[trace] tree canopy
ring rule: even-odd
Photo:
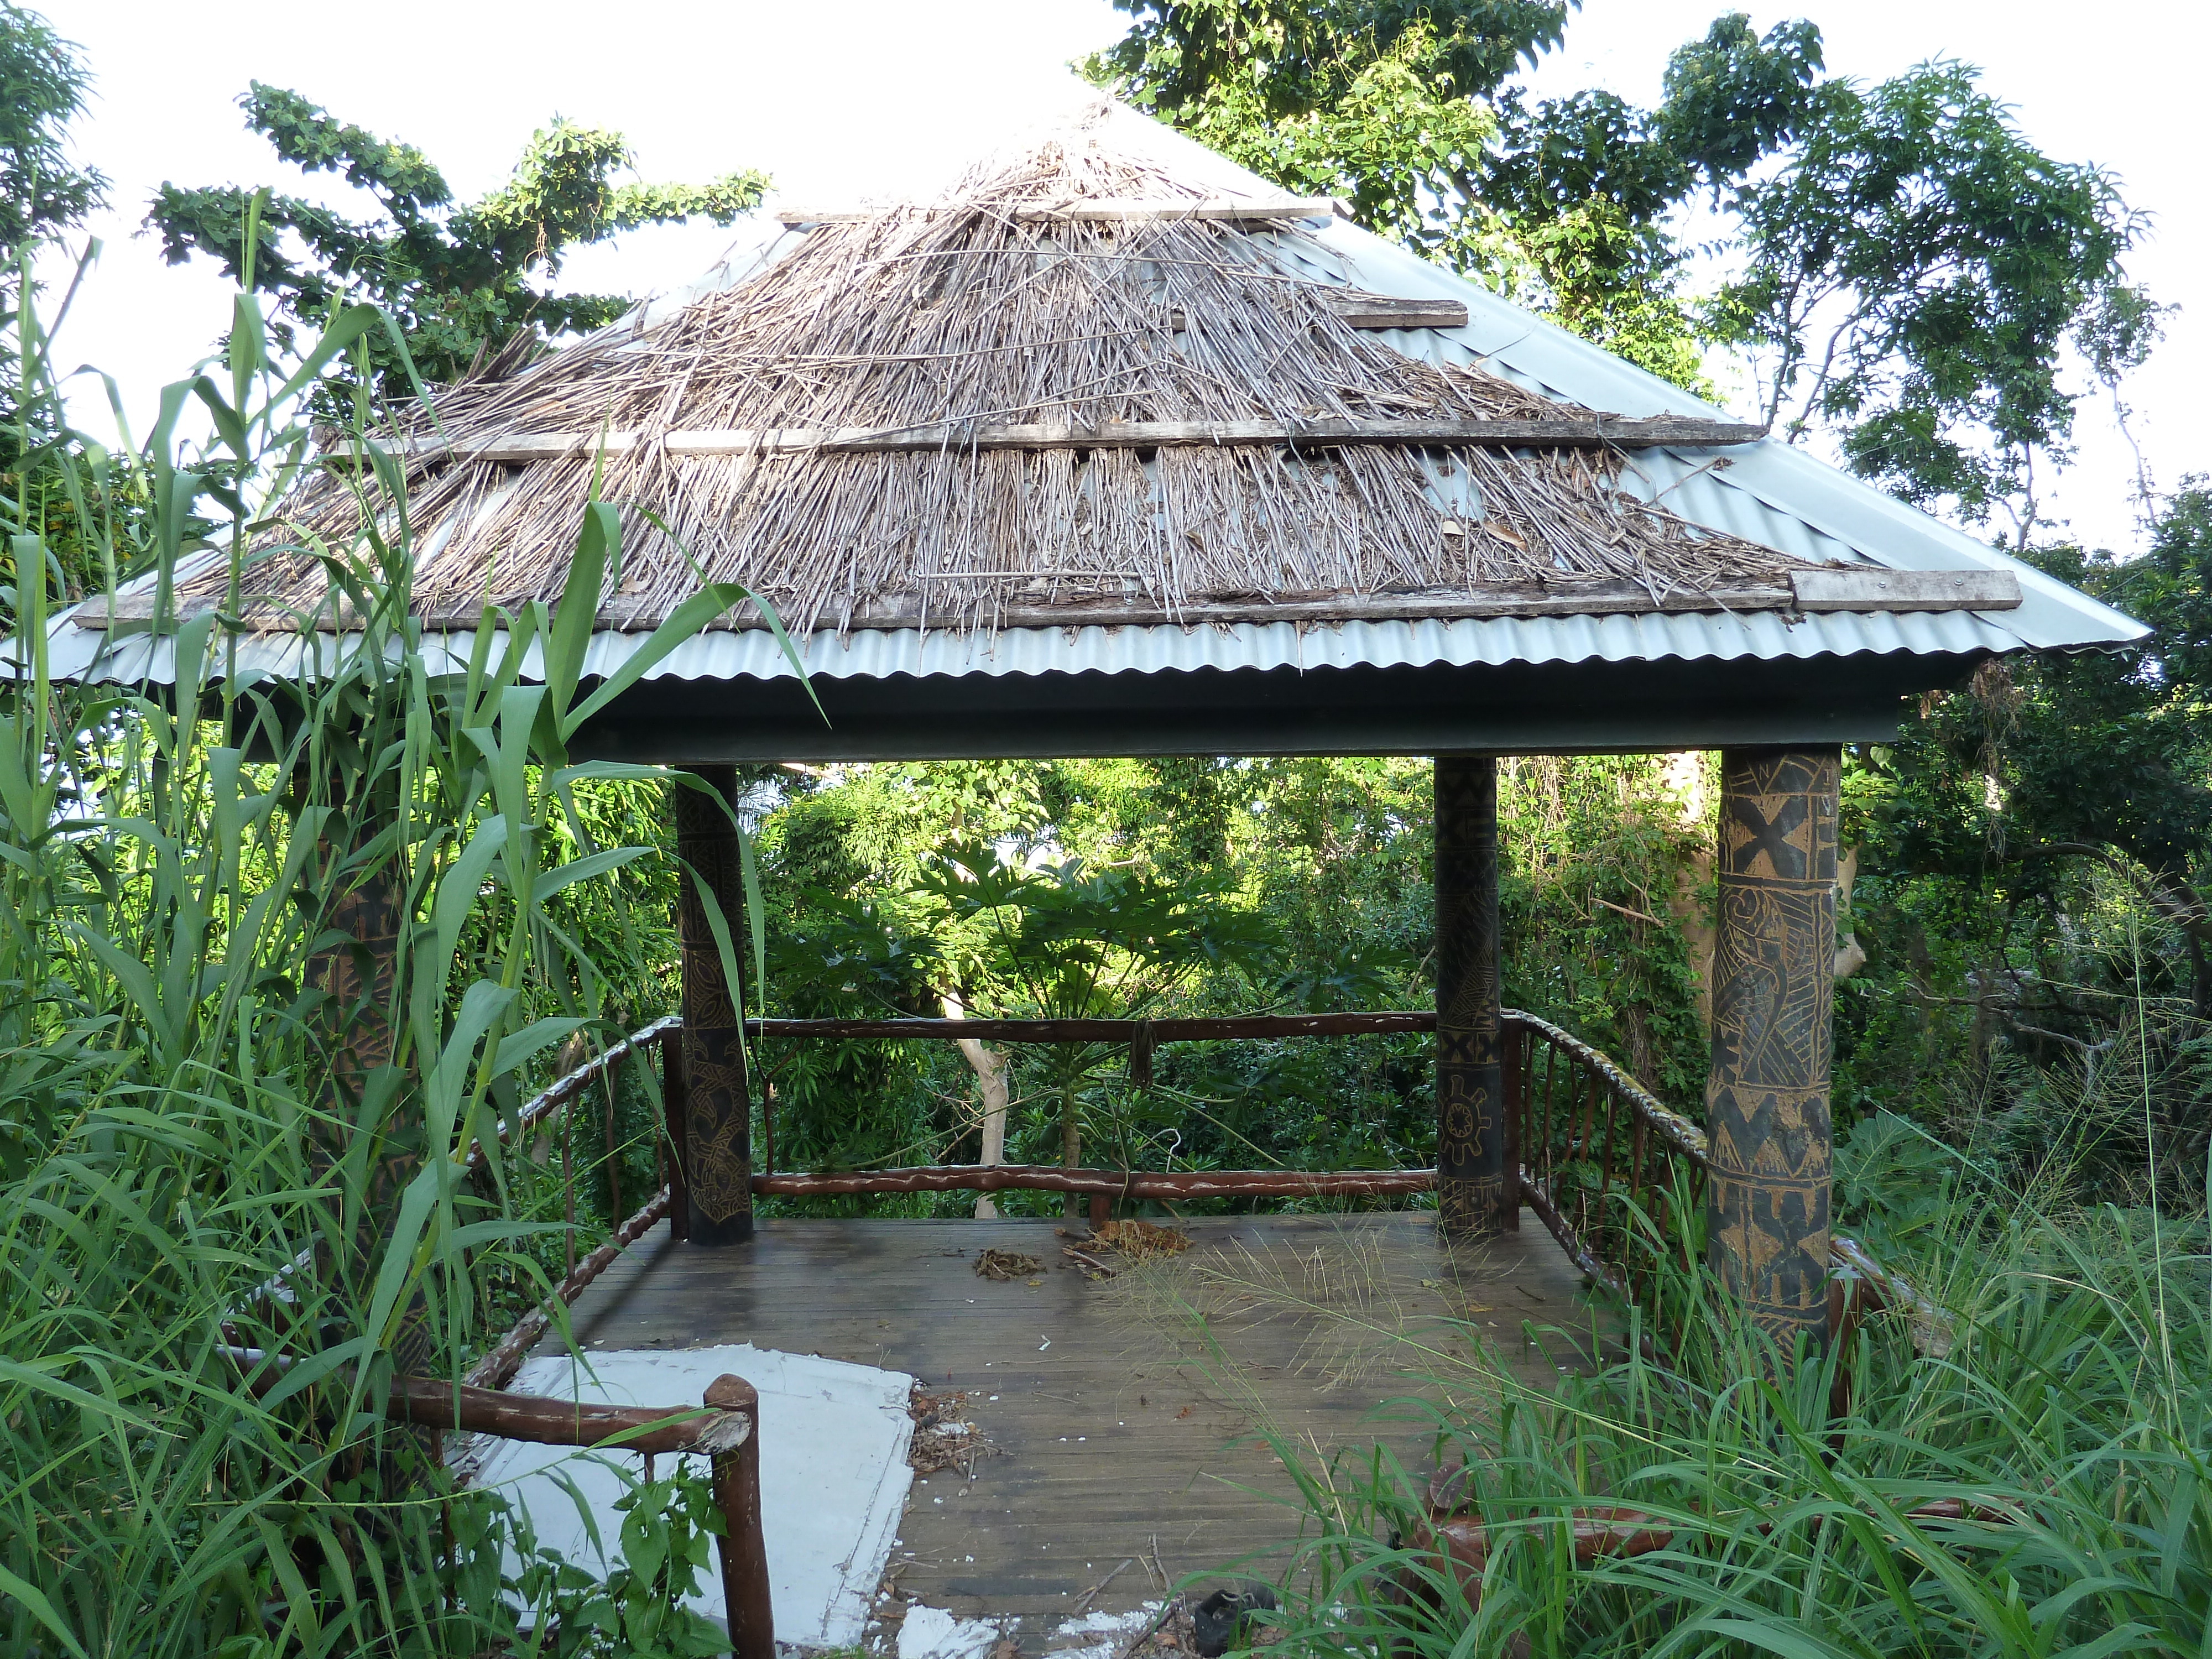
[[[2138,364],[2156,337],[2157,307],[2126,282],[2122,259],[2143,228],[2109,175],[2093,166],[2060,162],[2038,150],[1966,65],[1938,61],[1873,88],[1822,82],[1785,165],[1729,191],[1743,267],[1709,308],[1717,339],[1754,348],[1762,358],[1761,411],[1796,436],[1818,420],[1841,429],[1843,450],[1854,469],[1918,504],[1948,502],[1971,521],[2008,509],[2020,547],[2035,532],[2037,463],[2064,457],[2075,402],[2063,383],[2072,346],[2106,380]]]
[[[77,224],[105,199],[107,182],[100,172],[74,161],[65,138],[68,122],[81,110],[91,78],[75,46],[60,37],[44,18],[15,4],[0,3],[0,245],[12,255],[23,243]]]
[[[164,182],[148,216],[173,264],[201,252],[219,259],[226,274],[276,300],[278,337],[324,323],[334,307],[365,300],[383,306],[398,323],[418,371],[430,380],[452,380],[503,352],[526,353],[548,337],[605,325],[630,306],[624,295],[556,294],[551,287],[568,252],[638,227],[703,218],[726,226],[759,204],[769,181],[759,172],[735,171],[702,185],[617,181],[634,158],[620,134],[557,118],[532,136],[507,181],[473,202],[459,202],[443,175],[422,151],[337,119],[299,94],[255,82],[241,100],[250,129],[267,138],[278,157],[307,173],[333,173],[376,201],[380,214],[359,220],[302,197],[234,185],[186,187]],[[395,351],[382,343],[373,348],[373,377],[382,392],[402,396],[408,390]]]
[[[1826,430],[1853,468],[1919,504],[1948,505],[1974,523],[2002,512],[2024,547],[2039,523],[2039,474],[2066,459],[2075,403],[2065,377],[2082,368],[2107,384],[2140,362],[2157,335],[2159,307],[2125,280],[2122,260],[2143,228],[2106,173],[2042,153],[1965,64],[1932,61],[1872,88],[1826,75],[1820,29],[1801,18],[1758,33],[1744,13],[1728,13],[1669,56],[1658,106],[1645,110],[1605,89],[1534,100],[1513,78],[1564,40],[1570,0],[1115,0],[1135,20],[1124,40],[1087,62],[1093,78],[1285,186],[1340,195],[1363,224],[1484,281],[1677,384],[1713,396],[1707,357],[1714,347],[1737,353],[1753,375],[1764,413],[1793,441]],[[1694,257],[1713,253],[1723,280],[1702,297],[1689,291]],[[1721,220],[1711,248],[1691,242],[1699,203]]]

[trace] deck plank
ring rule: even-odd
[[[1271,1577],[1300,1525],[1293,1481],[1257,1431],[1268,1426],[1314,1457],[1387,1446],[1409,1467],[1429,1468],[1432,1440],[1425,1419],[1393,1398],[1437,1395],[1413,1375],[1419,1355],[1343,1363],[1361,1319],[1465,1345],[1468,1325],[1494,1340],[1502,1360],[1530,1383],[1548,1384],[1572,1346],[1525,1344],[1523,1326],[1588,1333],[1595,1316],[1573,1267],[1530,1213],[1518,1234],[1449,1250],[1437,1240],[1431,1212],[1230,1218],[1185,1223],[1194,1245],[1171,1273],[1145,1269],[1114,1283],[1094,1283],[1065,1259],[1052,1221],[763,1220],[751,1243],[710,1251],[673,1243],[664,1225],[631,1248],[586,1292],[574,1312],[578,1340],[589,1349],[684,1348],[743,1341],[911,1372],[926,1389],[971,1390],[969,1417],[1003,1455],[984,1459],[969,1481],[953,1470],[916,1480],[891,1561],[898,1594],[969,1617],[1018,1618],[1030,1651],[1100,1578],[1134,1557],[1094,1605],[1120,1611],[1159,1595],[1152,1556],[1171,1577],[1245,1561]],[[1215,1358],[1176,1346],[1176,1320],[1158,1311],[1169,1289],[1211,1296]],[[988,1246],[1030,1253],[1048,1263],[1037,1283],[988,1281],[972,1271],[975,1252]],[[1310,1276],[1332,1314],[1238,1298],[1237,1284],[1299,1286]]]

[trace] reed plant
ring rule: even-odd
[[[48,341],[27,305],[17,319],[24,463],[7,481],[13,632],[0,707],[0,1652],[11,1656],[709,1652],[722,1638],[675,1607],[705,1560],[707,1505],[684,1479],[635,1483],[622,1525],[632,1565],[614,1576],[547,1556],[495,1492],[457,1492],[419,1438],[377,1413],[394,1369],[456,1379],[514,1310],[486,1306],[486,1285],[548,1289],[545,1173],[510,1154],[500,1131],[559,1044],[654,991],[570,930],[563,898],[659,856],[648,842],[611,842],[592,792],[662,787],[657,770],[570,760],[577,725],[743,592],[706,586],[614,675],[586,687],[583,657],[601,589],[620,572],[620,515],[595,495],[576,524],[573,571],[561,599],[493,616],[460,641],[425,638],[409,611],[416,550],[400,471],[367,436],[373,410],[326,454],[299,416],[306,393],[378,337],[404,350],[376,309],[344,311],[297,361],[277,362],[252,298],[239,298],[225,357],[168,389],[143,452],[93,445],[63,421]],[[113,636],[100,677],[56,677],[48,629],[67,592],[43,531],[58,495],[108,587],[143,577],[156,596],[150,630]],[[261,561],[309,558],[329,575],[329,604],[278,631],[240,627],[238,599]],[[315,467],[348,481],[363,507],[350,536],[298,537],[283,520],[294,485]],[[265,1393],[246,1388],[235,1349],[287,1352],[292,1364]],[[179,615],[179,581],[223,570],[228,601]],[[195,405],[213,436],[197,449],[180,435]]]

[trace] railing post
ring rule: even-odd
[[[1819,1342],[1826,1328],[1832,1137],[1829,1097],[1839,757],[1836,750],[1754,749],[1724,754],[1718,853],[1718,930],[1713,976],[1713,1048],[1707,1099],[1710,1175],[1705,1203],[1708,1254],[1714,1270],[1756,1322],[1786,1348],[1800,1335]]]
[[[750,1418],[750,1431],[735,1450],[714,1453],[711,1462],[712,1489],[726,1528],[720,1550],[728,1627],[733,1659],[775,1659],[771,1593],[761,1510],[760,1464],[760,1422],[757,1391],[746,1380],[726,1374],[708,1386],[702,1402],[712,1410],[740,1413]]]
[[[688,1119],[688,1080],[684,1061],[684,1042],[681,1029],[660,1041],[664,1128],[668,1155],[667,1187],[671,1195],[670,1220],[672,1237],[679,1242],[687,1238],[689,1225],[689,1194],[685,1173],[688,1162],[684,1128]]]
[[[606,1098],[604,1119],[605,1163],[610,1195],[610,1215],[611,1222],[617,1225],[625,1213],[622,1205],[617,1115],[619,1060],[606,1062],[601,1073]]]
[[[1506,1199],[1514,1213],[1515,1227],[1521,1206],[1520,1184],[1524,1161],[1528,1103],[1528,1080],[1524,1073],[1524,1062],[1528,1049],[1528,1033],[1516,1023],[1501,1018],[1501,1064],[1504,1103]]]
[[[1475,1237],[1518,1228],[1519,1188],[1508,1163],[1509,1131],[1504,1092],[1499,972],[1496,758],[1491,756],[1442,756],[1434,762],[1437,1010],[1435,1085],[1437,1113],[1437,1187],[1440,1224],[1448,1236]]]

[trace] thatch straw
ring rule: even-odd
[[[427,616],[556,596],[595,465],[588,456],[517,464],[468,459],[470,449],[520,433],[636,432],[636,443],[601,460],[601,496],[624,507],[624,556],[608,613],[633,626],[662,615],[707,578],[742,581],[772,601],[793,629],[890,623],[988,629],[1009,608],[1122,602],[1154,615],[1197,603],[1474,592],[1505,586],[1636,583],[1653,592],[1772,583],[1798,560],[1692,526],[1619,488],[1623,458],[1606,452],[1352,447],[1291,453],[1287,446],[1109,450],[672,455],[653,440],[672,430],[785,430],[974,422],[1559,417],[1587,415],[1479,370],[1437,368],[1354,330],[1324,302],[1328,289],[1284,272],[1279,244],[1303,234],[1211,221],[1020,222],[1012,207],[1093,197],[1197,200],[1202,192],[1076,130],[957,186],[945,202],[820,229],[753,280],[699,300],[653,325],[627,321],[505,378],[461,383],[437,400],[450,450],[408,460],[418,606]],[[295,498],[295,529],[343,542],[366,511],[360,478],[332,471]],[[256,569],[247,590],[307,611],[319,603],[323,577],[311,561],[279,553]],[[399,437],[429,436],[417,419]]]

